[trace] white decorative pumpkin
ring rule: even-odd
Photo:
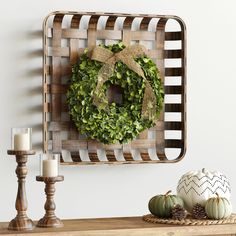
[[[180,179],[178,183],[177,190],[177,195],[183,199],[185,208],[191,213],[193,206],[197,203],[202,204],[200,205],[205,206],[206,201],[211,197],[215,196],[215,193],[218,193],[220,197],[223,197],[227,199],[231,199],[230,198],[231,191],[229,182],[226,176],[220,172],[216,171],[211,171],[204,169],[198,171],[191,171],[183,175]]]

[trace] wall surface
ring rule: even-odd
[[[180,162],[176,164],[160,164],[144,165],[63,167],[61,171],[65,178],[65,182],[57,184],[56,199],[58,216],[62,218],[81,218],[144,215],[148,212],[147,203],[151,196],[171,189],[175,191],[178,180],[183,173],[190,170],[205,167],[211,170],[219,170],[225,173],[230,180],[232,188],[232,201],[236,212],[236,177],[235,166],[236,150],[235,145],[236,121],[236,94],[235,63],[236,45],[235,0],[226,1],[214,0],[203,1],[175,0],[121,1],[109,0],[66,0],[49,1],[45,0],[26,0],[16,1],[10,0],[2,3],[0,18],[0,105],[1,109],[0,120],[0,221],[8,221],[15,216],[14,204],[17,188],[17,184],[14,171],[16,166],[14,158],[6,154],[10,146],[10,133],[11,127],[33,127],[33,139],[35,147],[40,151],[42,118],[41,111],[42,100],[41,95],[42,42],[41,38],[42,22],[45,16],[52,11],[61,10],[86,11],[99,11],[133,13],[162,14],[172,14],[180,16],[187,24],[188,55],[188,145],[186,157]],[[27,179],[28,215],[36,220],[44,214],[43,204],[45,200],[43,184],[35,181],[39,168],[39,158],[38,154],[29,158],[29,173]]]

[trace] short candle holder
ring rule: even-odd
[[[17,164],[16,173],[18,180],[18,189],[17,196],[15,204],[15,207],[17,211],[17,215],[16,216],[9,224],[8,229],[11,230],[30,230],[34,229],[34,224],[32,220],[28,218],[27,214],[26,213],[28,205],[27,200],[25,188],[25,181],[27,174],[27,169],[26,165],[28,157],[28,155],[34,155],[35,151],[34,150],[30,150],[24,151],[25,150],[19,151],[13,150],[9,150],[6,152],[10,155],[15,155]]]
[[[46,186],[45,185],[46,201],[44,207],[46,213],[45,214],[43,218],[38,221],[37,226],[37,227],[54,228],[63,227],[63,225],[62,221],[58,218],[56,217],[55,212],[56,206],[54,200],[55,188],[55,184],[56,182],[60,182],[64,180],[64,176],[58,175],[60,176],[52,177],[36,176],[36,180],[42,182],[44,182]]]

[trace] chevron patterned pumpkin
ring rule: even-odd
[[[215,196],[216,191],[220,197],[223,197],[227,199],[231,199],[230,198],[231,191],[229,181],[225,175],[217,171],[211,171],[203,169],[199,171],[191,171],[183,175],[180,179],[178,183],[177,190],[177,195],[183,199],[185,208],[191,213],[194,205],[198,203],[204,206],[207,200],[211,197]]]

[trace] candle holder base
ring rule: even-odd
[[[50,217],[44,216],[43,218],[38,221],[37,226],[37,227],[50,228],[57,228],[62,227],[64,226],[62,221],[59,218],[55,217]]]
[[[26,216],[17,216],[9,223],[8,230],[23,231],[33,230],[35,227],[35,226],[32,220],[30,219]]]
[[[55,212],[56,206],[54,200],[55,188],[55,184],[56,182],[60,182],[64,180],[64,176],[49,177],[37,176],[36,175],[36,180],[39,181],[43,182],[45,183],[45,187],[46,201],[44,207],[46,212],[43,218],[38,221],[37,226],[38,227],[50,228],[54,228],[63,227],[63,225],[62,221],[58,218],[56,217]]]

